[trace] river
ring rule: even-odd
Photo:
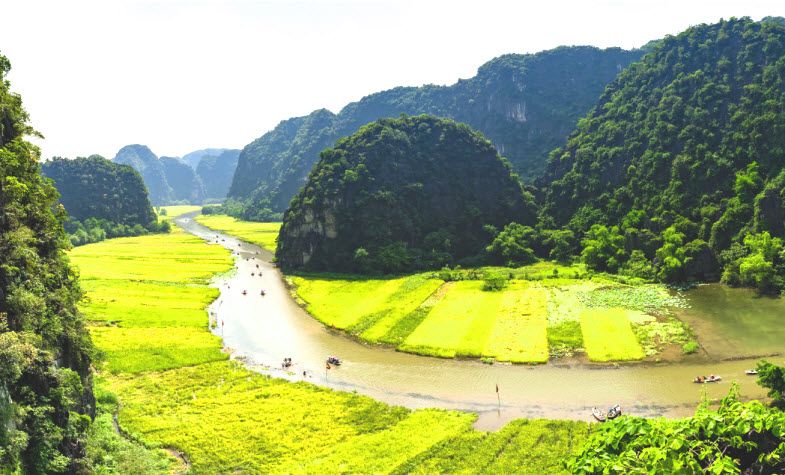
[[[311,317],[292,299],[280,273],[271,263],[272,255],[259,247],[205,227],[195,222],[191,213],[175,219],[176,223],[189,232],[234,251],[237,272],[213,282],[222,292],[209,310],[218,323],[214,332],[223,338],[225,347],[254,370],[294,381],[303,381],[344,391],[355,391],[386,403],[413,408],[435,407],[476,412],[479,416],[475,427],[493,431],[516,417],[589,420],[592,406],[607,407],[620,403],[626,413],[648,417],[659,416],[678,417],[692,414],[704,395],[714,400],[726,395],[733,381],[738,381],[743,398],[761,398],[766,394],[744,370],[755,366],[756,359],[719,360],[713,357],[700,358],[686,363],[644,363],[603,366],[568,361],[536,366],[497,364],[419,356],[366,345],[328,328]],[[724,310],[720,323],[701,326],[700,312],[693,308],[683,317],[695,328],[715,335],[727,330],[731,312]],[[718,383],[699,385],[691,382],[695,375],[720,374],[724,379]],[[324,361],[329,354],[339,356],[344,362],[340,367],[327,370]],[[765,347],[766,354],[779,353],[785,348],[785,337]],[[715,348],[723,348],[721,338],[711,337],[705,348],[710,356]],[[279,369],[285,356],[292,358],[294,364],[290,371]],[[711,285],[700,293],[704,300],[711,300]]]

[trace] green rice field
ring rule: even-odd
[[[581,275],[579,268],[572,269],[545,263],[539,263],[529,268],[510,269],[505,273],[514,276],[501,291],[484,291],[481,276],[486,272],[500,272],[499,267],[466,273],[465,280],[445,281],[443,273],[426,273],[390,278],[305,274],[288,277],[297,297],[312,315],[326,325],[347,331],[368,342],[392,345],[402,351],[440,357],[470,357],[517,363],[544,363],[551,357],[585,352],[589,360],[601,362],[638,360],[655,356],[669,345],[683,344],[692,338],[686,328],[667,310],[678,303],[663,286],[651,284],[624,285],[600,276],[590,279],[564,277],[570,275]]]
[[[206,306],[217,294],[207,285],[209,278],[232,267],[228,250],[175,230],[170,234],[115,239],[76,248],[69,255],[79,269],[87,297],[81,306],[90,321],[92,335],[102,360],[96,380],[99,411],[88,442],[88,455],[101,464],[102,473],[244,473],[436,473],[504,473],[514,469],[547,473],[566,473],[564,461],[579,449],[588,434],[586,423],[566,421],[516,421],[497,433],[486,434],[472,429],[474,414],[431,409],[414,411],[381,403],[353,393],[334,391],[306,383],[293,383],[260,375],[228,360],[218,338],[209,333]],[[401,335],[418,321],[410,316],[443,288],[440,282],[425,276],[412,276],[397,280],[342,283],[354,297],[350,304],[358,319],[342,321],[370,334]],[[398,297],[400,305],[369,317],[369,313]],[[321,310],[335,320],[342,317],[331,305]],[[111,417],[115,413],[123,435],[115,432]],[[182,452],[190,467],[170,455]],[[314,279],[315,292],[326,286]],[[467,293],[475,292],[474,283],[468,282]],[[487,328],[489,336],[498,328]]]
[[[265,223],[241,221],[229,216],[221,215],[197,215],[196,221],[205,226],[237,237],[248,242],[255,244],[271,252],[275,252],[278,234],[281,224],[280,222],[273,222]]]

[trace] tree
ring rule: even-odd
[[[676,230],[675,226],[670,226],[663,232],[663,245],[655,253],[658,263],[657,277],[664,282],[673,282],[682,279],[685,257],[685,252],[683,245],[684,235]]]
[[[785,409],[785,367],[775,365],[764,360],[759,362],[756,368],[758,372],[758,384],[763,387],[769,390],[768,395],[772,400],[772,404],[781,409]]]
[[[581,257],[583,261],[589,268],[600,271],[607,271],[614,272],[618,270],[622,263],[626,261],[626,253],[624,247],[624,238],[620,233],[618,226],[613,226],[609,228],[603,225],[595,224],[590,229],[582,241],[583,249],[581,253]]]
[[[531,247],[531,243],[535,240],[535,231],[532,227],[513,222],[507,225],[493,240],[485,250],[490,254],[499,262],[511,266],[526,265],[536,261],[536,257]]]

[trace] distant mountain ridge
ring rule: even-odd
[[[542,172],[549,151],[563,144],[580,117],[589,111],[606,86],[622,69],[642,56],[642,50],[627,51],[617,48],[601,49],[587,46],[558,48],[535,54],[512,54],[495,58],[479,68],[477,75],[449,86],[400,87],[370,95],[345,107],[336,115],[325,109],[316,110],[307,116],[288,119],[242,149],[228,197],[247,202],[247,218],[263,207],[279,212],[285,210],[291,199],[303,184],[322,150],[333,145],[338,138],[352,134],[365,124],[383,117],[396,117],[400,115],[432,114],[464,122],[483,133],[511,163],[515,171],[525,180],[530,180]]]
[[[240,151],[235,149],[215,148],[199,150],[180,157],[159,157],[146,146],[137,144],[122,147],[113,159],[115,163],[129,165],[140,173],[149,192],[150,201],[155,205],[182,203],[200,204],[208,200],[217,201],[225,198],[235,169]]]

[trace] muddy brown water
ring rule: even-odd
[[[698,331],[705,354],[687,362],[666,364],[646,363],[603,366],[566,361],[557,361],[537,366],[499,364],[489,365],[480,362],[419,356],[364,344],[326,327],[307,314],[291,297],[280,273],[271,263],[272,255],[259,247],[199,225],[190,213],[175,220],[184,230],[234,251],[237,269],[234,274],[217,279],[214,284],[222,293],[209,309],[217,323],[214,332],[222,338],[234,357],[245,361],[251,369],[293,381],[305,381],[343,391],[353,391],[386,403],[413,408],[434,407],[476,412],[479,416],[476,427],[493,431],[516,417],[590,420],[592,406],[607,407],[620,403],[626,413],[650,417],[657,416],[678,417],[692,414],[703,397],[718,399],[726,395],[733,381],[738,382],[744,398],[762,398],[766,393],[743,371],[755,366],[756,358],[724,359],[740,355],[781,354],[785,348],[785,329],[777,325],[777,314],[785,316],[785,304],[780,300],[767,301],[764,310],[756,307],[760,302],[751,292],[717,286],[702,286],[685,294],[692,307],[679,314]],[[702,385],[692,383],[694,376],[713,374],[723,376],[722,382]],[[345,362],[339,367],[326,370],[325,358],[334,354]],[[282,359],[289,357],[295,363],[287,372],[281,368]],[[766,329],[754,329],[761,319],[766,322]],[[757,345],[758,338],[770,334],[763,345]],[[775,356],[770,361],[781,363],[782,356]],[[738,336],[739,327],[749,332]],[[746,311],[744,318],[734,316]]]

